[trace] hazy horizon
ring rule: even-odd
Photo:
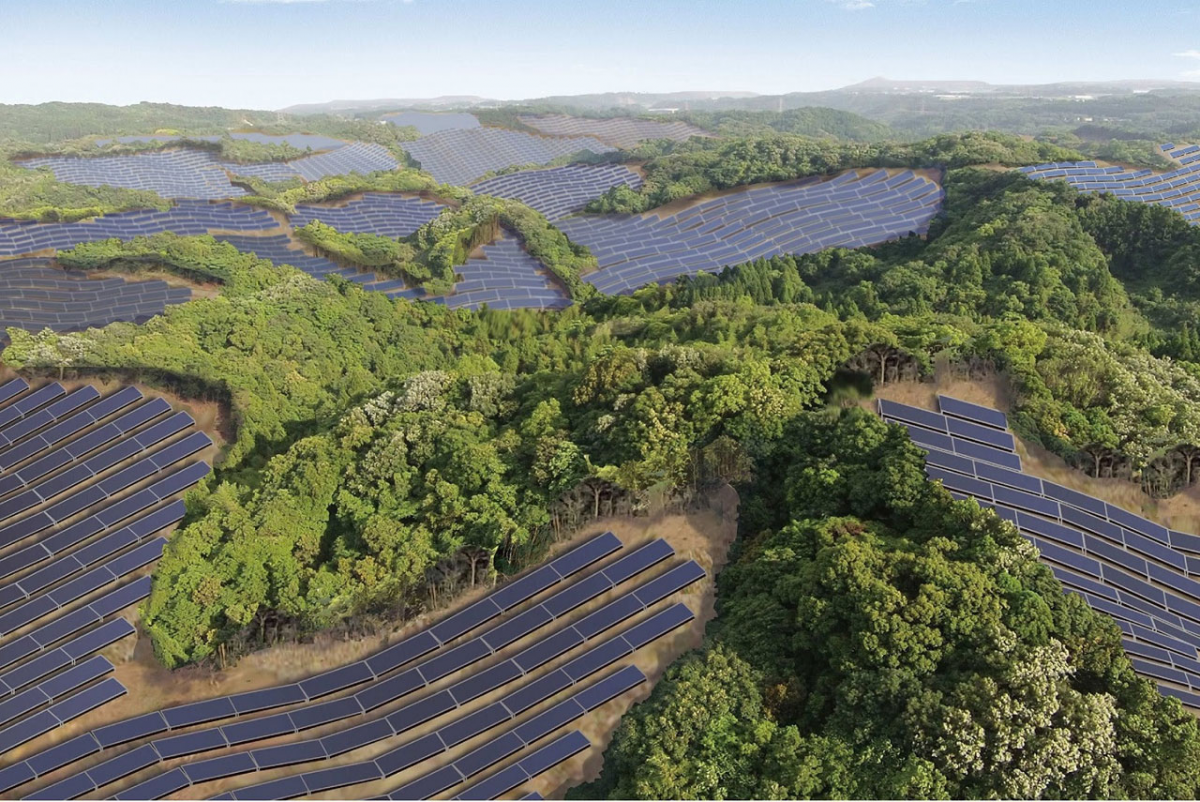
[[[755,0],[734,5],[716,0],[664,0],[649,6],[628,0],[612,0],[600,6],[533,0],[503,4],[464,0],[118,0],[8,0],[4,12],[10,43],[0,54],[0,69],[20,79],[3,83],[2,103],[99,102],[123,105],[144,101],[264,109],[337,100],[475,95],[501,100],[605,92],[729,91],[773,94],[834,89],[878,76],[904,80],[970,80],[1014,84],[1128,80],[1194,80],[1200,78],[1200,36],[1190,33],[1200,8],[1157,0],[1134,7],[1069,0],[1051,4],[1022,0]],[[1071,35],[1086,19],[1088,37]],[[1175,23],[1146,27],[1147,18]]]

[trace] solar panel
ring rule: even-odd
[[[501,607],[494,597],[505,591],[499,591],[432,627],[430,633],[444,644],[500,614],[507,607]],[[529,597],[525,596],[520,601]]]
[[[579,657],[563,666],[562,670],[575,682],[632,653],[633,649],[624,637],[617,637],[595,647]]]
[[[359,661],[304,680],[299,683],[300,688],[309,699],[315,699],[372,679],[374,676],[364,661]]]
[[[634,597],[644,606],[648,606],[684,588],[705,576],[705,571],[694,561],[690,561],[669,570],[661,576],[645,584],[635,592]]]
[[[1006,432],[1000,431],[963,420],[947,417],[945,421],[949,432],[952,436],[971,440],[1006,451],[1015,451],[1015,443],[1011,435]]]
[[[287,685],[246,692],[229,697],[230,703],[238,715],[243,715],[247,713],[307,701],[307,698],[298,684]]]
[[[627,596],[616,600],[583,618],[572,627],[585,638],[589,639],[644,609],[640,602],[632,596]]]
[[[245,720],[223,725],[221,730],[227,742],[231,745],[270,738],[280,735],[296,732],[296,727],[287,713],[279,713],[274,715]]]
[[[548,564],[561,576],[565,578],[582,570],[618,550],[622,547],[621,541],[611,532],[606,532],[595,537],[578,547],[552,560]]]
[[[394,730],[399,733],[406,731],[416,726],[456,707],[453,697],[448,691],[443,691],[412,703],[394,712],[387,717]]]
[[[177,768],[171,771],[141,783],[114,795],[115,800],[135,800],[158,799],[187,787],[189,783],[187,776],[181,768]]]
[[[375,762],[386,777],[395,774],[443,751],[445,747],[438,735],[434,732],[391,750],[376,758]]]
[[[449,690],[457,703],[461,705],[521,676],[522,672],[510,659],[479,672],[451,686]]]
[[[307,787],[301,778],[297,776],[279,778],[247,789],[240,789],[234,792],[234,798],[241,800],[269,800],[288,799],[308,794]]]
[[[317,704],[298,708],[288,713],[289,717],[299,730],[305,729],[363,713],[362,709],[353,696],[331,700]]]
[[[205,751],[228,746],[219,729],[207,729],[161,738],[154,741],[154,746],[156,750],[163,759],[198,754]]]
[[[461,782],[461,776],[453,766],[445,766],[418,779],[404,785],[387,796],[391,799],[406,800],[420,800],[427,799]]]
[[[162,714],[156,711],[98,728],[94,733],[96,742],[102,747],[107,748],[158,733],[165,732],[168,728]]]
[[[601,572],[615,586],[648,568],[674,555],[674,550],[665,540],[659,539],[649,543],[632,553],[621,558]]]
[[[504,697],[502,701],[506,708],[515,716],[539,703],[572,684],[571,678],[563,671],[559,669],[541,677]]]
[[[200,783],[248,772],[253,771],[257,768],[253,760],[248,753],[235,753],[193,763],[182,766],[182,770],[191,784]]]
[[[377,719],[321,738],[321,744],[326,754],[332,757],[390,737],[396,733],[386,719]]]
[[[526,649],[512,659],[514,663],[526,672],[584,642],[584,638],[578,633],[574,627],[570,627],[553,634]]]
[[[437,731],[448,749],[478,735],[504,721],[509,720],[510,714],[502,705],[496,703],[466,715],[451,723],[444,726]]]
[[[1005,415],[997,410],[948,396],[939,394],[937,398],[940,410],[945,414],[961,418],[980,424],[1003,430],[1008,430],[1008,423]]]
[[[431,658],[420,665],[418,669],[426,682],[431,682],[461,669],[487,656],[491,653],[487,646],[480,640],[471,640]]]

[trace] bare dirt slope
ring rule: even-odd
[[[1188,532],[1200,532],[1200,487],[1195,485],[1169,499],[1154,499],[1143,492],[1137,484],[1121,479],[1095,479],[1066,464],[1062,458],[1035,444],[1026,443],[1016,436],[1018,452],[1026,469],[1030,473],[1082,492],[1144,516],[1169,527]],[[947,371],[939,371],[932,383],[903,382],[878,388],[876,396],[932,410],[937,410],[936,396],[941,393],[1009,412],[1013,402],[1012,395],[1002,376],[995,376],[982,380],[967,380],[954,377]]]

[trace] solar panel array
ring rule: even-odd
[[[416,128],[419,133],[426,135],[448,130],[474,128],[480,127],[480,122],[475,116],[469,113],[408,111],[385,115],[383,119],[397,126],[410,126]]]
[[[594,165],[578,164],[540,170],[528,170],[487,179],[471,187],[476,194],[515,199],[534,209],[553,221],[580,210],[589,202],[616,186],[625,185],[637,190],[644,183],[638,174],[624,165]]]
[[[191,290],[186,287],[172,287],[162,280],[126,281],[122,278],[94,279],[52,268],[45,259],[0,260],[0,342],[6,341],[8,327],[37,331],[49,328],[56,331],[69,331],[101,326],[117,321],[141,322],[162,313],[167,305],[186,302],[191,299]]]
[[[521,122],[547,135],[560,136],[590,136],[608,144],[623,148],[630,148],[645,140],[667,139],[683,142],[693,136],[711,136],[708,132],[694,125],[680,121],[664,122],[652,120],[621,118],[598,119],[560,115],[520,116]]]
[[[208,474],[209,466],[192,458],[212,442],[185,412],[171,414],[170,404],[160,398],[146,400],[140,390],[129,386],[105,396],[90,385],[71,391],[54,382],[33,390],[23,378],[0,385],[0,755],[124,694],[127,690],[112,676],[113,664],[95,653],[135,632],[133,626],[115,614],[149,595],[149,576],[128,580],[160,557],[166,540],[154,535],[183,518],[184,504],[173,498]]]
[[[166,198],[186,198],[215,200],[244,196],[246,191],[231,184],[225,172],[226,165],[214,153],[193,149],[180,149],[127,155],[84,157],[50,156],[24,160],[18,163],[27,168],[49,168],[60,182],[92,186],[110,186],[129,189],[153,191]]]
[[[270,145],[285,144],[301,150],[325,151],[337,149],[346,146],[347,142],[322,135],[304,134],[271,135],[252,133],[229,133],[231,139]],[[184,138],[178,135],[140,135],[138,136],[125,136],[96,140],[96,146],[105,146],[115,141],[123,143],[160,142],[172,142]],[[222,137],[215,135],[188,136],[187,138],[195,140],[213,142],[221,141]]]
[[[395,790],[392,798],[423,798],[463,784],[462,798],[485,798],[508,792],[587,746],[574,734],[551,740],[552,735],[596,708],[646,680],[636,666],[610,667],[694,618],[685,604],[659,605],[706,574],[694,561],[678,562],[646,580],[648,574],[675,554],[661,539],[610,560],[622,544],[608,532],[530,572],[439,623],[362,660],[297,683],[188,704],[110,724],[80,735],[0,770],[1,793],[99,752],[107,758],[26,796],[35,799],[113,796],[118,799],[158,799],[202,782],[310,763],[303,771],[227,792],[222,799],[285,799],[386,779],[479,738],[480,745]],[[395,739],[399,742],[369,759],[328,767],[334,757]],[[320,726],[322,736],[227,751],[233,747],[302,732]],[[181,765],[154,773],[146,770],[177,757],[190,758]],[[105,787],[138,773],[138,782],[114,793]],[[579,608],[607,594],[615,599],[589,613]],[[437,725],[435,730],[417,733],[428,721]],[[507,760],[508,764],[482,780],[478,779]],[[225,720],[219,725],[196,729],[196,725]],[[486,696],[495,701],[469,706]]]
[[[1017,168],[1033,180],[1063,180],[1082,193],[1107,193],[1126,200],[1158,205],[1178,211],[1192,224],[1200,220],[1200,146],[1175,146],[1169,143],[1160,147],[1166,154],[1180,162],[1181,168],[1157,174],[1149,169],[1133,170],[1117,166],[1100,167],[1094,161],[1053,163]]]
[[[891,175],[882,170],[863,175],[848,171],[829,181],[811,181],[784,186],[764,186],[703,201],[681,212],[663,215],[577,216],[560,221],[559,228],[574,242],[586,245],[598,259],[600,270],[584,278],[604,293],[623,294],[649,283],[662,283],[686,274],[719,270],[725,266],[783,254],[810,253],[833,247],[857,248],[928,231],[929,222],[938,214],[944,193],[938,184],[907,170]]]
[[[475,309],[485,304],[494,309],[562,309],[571,304],[569,293],[549,276],[541,263],[527,252],[516,238],[510,235],[483,247],[483,257],[470,259],[456,270],[460,280],[455,286],[454,294],[446,297],[443,302],[450,307]]]
[[[197,235],[215,231],[253,231],[277,228],[277,223],[266,210],[236,204],[181,200],[165,211],[141,210],[111,214],[84,221],[67,223],[40,223],[24,220],[0,219],[0,256],[14,256],[36,253],[46,249],[65,250],[82,243],[114,238],[129,240],[140,235],[150,235],[169,231],[182,235]]]
[[[384,145],[360,142],[347,145],[331,152],[315,154],[290,161],[249,165],[227,164],[225,168],[235,175],[256,176],[271,181],[286,180],[290,178],[301,178],[307,181],[313,181],[330,176],[395,170],[399,164]]]
[[[505,129],[481,127],[441,131],[401,145],[421,166],[439,182],[451,184],[464,185],[489,172],[520,165],[543,165],[562,157],[586,150],[596,154],[610,152],[614,149],[591,137],[567,137],[559,138],[543,137]]]
[[[366,233],[389,237],[404,237],[412,234],[423,225],[438,216],[445,207],[441,204],[414,196],[386,193],[365,193],[361,197],[338,206],[308,205],[299,205],[289,219],[293,227],[301,227],[316,219],[345,233]]]
[[[1022,471],[1004,415],[996,410],[939,395],[939,414],[891,401],[878,402],[883,419],[905,425],[914,443],[926,451],[926,472],[931,480],[939,480],[957,498],[973,498],[1013,524],[1041,551],[1041,556],[1068,591],[1079,594],[1095,609],[1112,617],[1122,632],[1124,647],[1137,672],[1157,683],[1161,693],[1179,698],[1185,706],[1200,709],[1200,536],[1173,530],[1101,500]]]
[[[398,163],[385,146],[372,143],[353,143],[326,153],[319,153],[290,161],[244,165],[224,161],[209,151],[186,148],[125,155],[86,157],[49,156],[24,160],[18,163],[30,169],[49,168],[60,182],[92,186],[106,186],[153,191],[166,198],[216,200],[241,197],[247,194],[245,190],[232,184],[228,174],[257,177],[271,181],[301,178],[311,181],[328,176],[396,169]]]

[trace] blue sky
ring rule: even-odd
[[[895,78],[973,79],[1016,83],[1133,78],[1200,79],[1200,2],[1061,0],[517,0],[1,0],[0,25],[6,32],[0,54],[0,102],[94,101],[124,104],[144,100],[266,109],[336,99],[470,94],[505,99],[605,91],[744,90],[773,93],[833,88],[879,75]]]

